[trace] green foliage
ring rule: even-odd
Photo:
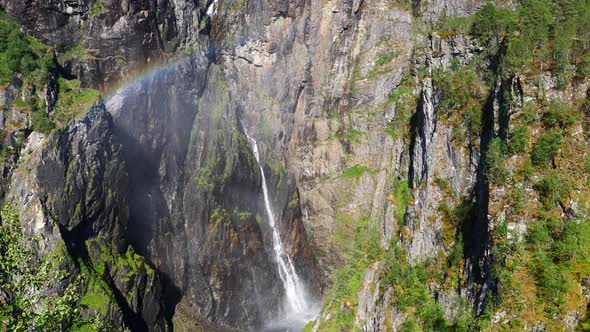
[[[105,8],[103,3],[102,1],[104,0],[96,0],[91,4],[89,14],[90,18],[98,16],[103,13]]]
[[[348,328],[349,329],[353,327],[354,315],[358,301],[357,294],[362,285],[362,281],[365,271],[370,263],[374,262],[382,256],[382,251],[379,241],[379,234],[377,230],[370,227],[367,219],[363,218],[359,220],[355,234],[352,248],[346,265],[338,269],[334,275],[334,282],[330,294],[331,300],[327,301],[327,307],[323,309],[332,312],[331,318],[320,325],[320,330],[324,330]]]
[[[474,18],[473,16],[469,16],[449,17],[445,15],[439,19],[439,21],[437,24],[438,29],[436,32],[444,39],[450,36],[460,34],[465,34],[469,33],[470,28],[473,22]]]
[[[365,134],[361,131],[353,128],[349,129],[343,129],[339,132],[335,134],[335,138],[342,141],[349,141],[355,143],[359,143],[361,142],[360,138]]]
[[[0,320],[9,331],[25,331],[38,330],[55,331],[60,330],[62,325],[71,322],[80,315],[82,309],[78,306],[79,298],[79,289],[83,281],[79,278],[68,284],[63,291],[55,295],[46,294],[43,290],[58,287],[53,283],[58,283],[70,277],[68,273],[61,269],[65,256],[63,249],[45,257],[36,257],[32,245],[36,239],[25,236],[19,220],[19,212],[10,204],[6,204],[1,211],[0,240],[0,281],[4,294],[10,294],[11,298],[10,302],[0,307]]]
[[[51,132],[54,128],[54,124],[47,113],[41,109],[35,109],[31,114],[31,122],[33,130],[42,133],[47,134]]]
[[[54,120],[60,128],[67,125],[77,117],[84,115],[99,98],[100,94],[97,90],[82,88],[80,80],[67,80],[60,77],[58,80],[59,91],[58,92],[58,99],[55,108]]]
[[[485,174],[491,183],[497,185],[504,185],[510,176],[510,175],[505,165],[505,159],[507,152],[507,148],[505,143],[500,138],[496,137],[491,140],[485,155],[484,162],[484,166]]]
[[[408,181],[398,181],[394,184],[394,188],[393,192],[395,208],[396,218],[400,227],[404,225],[405,221],[405,215],[407,210],[408,202],[409,196],[410,198],[411,191],[409,187]]]
[[[389,70],[387,65],[396,57],[396,54],[392,51],[388,52],[382,52],[378,53],[375,62],[374,68],[369,71],[364,79],[371,80],[382,75],[387,73]]]
[[[13,102],[12,107],[24,109],[28,112],[31,123],[31,128],[35,131],[47,134],[54,128],[54,124],[50,117],[45,111],[43,103],[35,94],[24,101],[23,102],[20,98]]]
[[[12,81],[17,74],[21,74],[24,79],[24,87],[34,83],[38,89],[44,86],[49,78],[50,73],[55,73],[56,69],[55,59],[50,48],[40,43],[31,37],[21,32],[16,24],[11,21],[5,13],[0,12],[0,85],[5,85]],[[99,94],[97,90],[80,88],[80,81],[58,78],[58,84],[59,88],[57,101],[53,120],[44,110],[42,101],[36,96],[31,97],[19,106],[26,107],[29,111],[33,130],[44,133],[49,133],[55,126],[62,127],[68,124],[77,116],[84,114],[98,98]],[[91,14],[99,10],[103,4],[100,0],[92,3]]]
[[[123,294],[130,305],[134,296],[133,292],[135,283],[146,275],[145,281],[149,286],[153,281],[155,272],[145,261],[143,257],[136,253],[132,247],[128,245],[125,252],[118,252],[109,239],[102,237],[96,237],[85,241],[85,245],[88,253],[88,257],[77,259],[81,269],[80,273],[87,279],[81,303],[92,312],[102,316],[106,315],[112,307],[117,307],[116,295],[109,283],[110,276],[117,276],[118,282],[123,283],[128,293]]]
[[[517,125],[510,130],[508,141],[508,151],[512,154],[514,154],[526,151],[529,145],[529,131],[527,126]]]
[[[467,125],[467,133],[473,138],[478,137],[482,127],[482,111],[485,95],[484,82],[478,77],[477,72],[474,68],[467,66],[461,66],[451,71],[445,71],[438,69],[433,72],[433,83],[441,93],[440,110],[451,120],[455,112],[460,122],[452,124],[456,126]]]
[[[302,331],[303,332],[311,332],[315,323],[315,321],[311,321],[305,325]]]
[[[587,28],[587,23],[590,18],[590,7],[585,0],[527,0],[521,2],[515,11],[503,8],[497,8],[491,3],[486,4],[476,13],[470,30],[471,34],[475,36],[485,43],[493,42],[507,45],[506,54],[502,61],[501,65],[507,73],[514,73],[527,69],[549,69],[560,78],[566,78],[571,72],[571,66],[575,64],[581,74],[588,70],[590,32]]]
[[[515,210],[513,211],[517,213],[521,213],[524,211],[525,207],[525,200],[523,192],[520,188],[514,187],[508,194],[507,199],[510,204],[510,206]]]
[[[385,288],[391,288],[393,292],[392,300],[394,305],[402,312],[414,312],[415,317],[406,319],[413,322],[404,324],[409,331],[415,330],[418,327],[423,330],[441,331],[445,330],[458,331],[468,331],[474,320],[466,306],[460,315],[455,316],[460,319],[450,323],[445,317],[444,311],[431,294],[427,286],[434,276],[432,269],[429,269],[431,262],[427,261],[413,266],[408,263],[405,251],[398,246],[392,243],[389,250],[385,256],[385,265],[383,270],[381,287]]]
[[[375,173],[376,171],[377,170],[368,167],[359,165],[355,165],[355,166],[348,168],[344,170],[340,177],[346,179],[353,179],[358,178],[365,174],[366,173]]]
[[[573,108],[562,102],[553,101],[549,104],[547,109],[544,113],[542,119],[544,125],[548,128],[557,128],[566,129],[570,127],[575,123],[580,120],[580,114],[575,110]]]
[[[512,27],[514,18],[514,14],[509,8],[499,8],[490,3],[488,3],[477,11],[473,20],[473,23],[470,28],[470,33],[474,36],[486,43],[493,41],[497,43],[503,38]]]
[[[556,157],[558,152],[561,147],[561,143],[562,141],[561,136],[558,131],[550,130],[542,134],[538,142],[534,144],[533,148],[531,152],[531,160],[533,165],[538,166],[545,165],[552,161]]]
[[[566,180],[562,179],[557,173],[553,172],[544,178],[533,186],[538,191],[541,198],[541,201],[546,209],[551,209],[557,204],[564,202],[568,198],[572,188],[571,184]]]
[[[444,243],[448,246],[451,245],[454,240],[457,240],[457,232],[463,223],[468,222],[474,208],[474,204],[470,199],[465,199],[455,206],[451,206],[446,200],[439,203],[439,210],[442,215],[443,229],[442,235]]]
[[[395,53],[393,52],[382,52],[378,54],[377,53],[377,58],[375,62],[375,65],[379,67],[383,66],[391,62],[395,57]]]
[[[246,211],[239,211],[236,209],[234,209],[233,214],[241,221],[245,221],[249,219],[253,216],[252,212]]]
[[[417,106],[417,102],[412,90],[410,82],[404,81],[388,95],[387,105],[395,105],[395,111],[396,109],[395,117],[389,122],[385,132],[391,136],[392,140],[397,140],[398,138],[409,137],[410,120]]]
[[[560,310],[564,303],[564,296],[572,285],[574,269],[578,261],[587,259],[587,244],[590,239],[590,225],[587,221],[573,220],[559,220],[554,214],[545,219],[537,221],[531,224],[528,231],[527,242],[529,249],[534,255],[530,267],[535,275],[537,286],[539,290],[538,294],[539,300],[550,304],[548,314],[552,315],[554,310]]]
[[[463,238],[461,234],[459,234],[458,238],[447,258],[447,264],[449,268],[455,267],[461,265],[464,259],[464,245]]]
[[[27,79],[35,83],[44,83],[47,77],[49,72],[54,70],[54,67],[49,49],[40,47],[38,43],[20,31],[16,24],[12,23],[5,13],[0,12],[0,85],[8,84],[14,77],[16,73],[20,73]]]
[[[413,320],[409,319],[406,319],[402,324],[400,327],[400,332],[421,332],[422,330],[418,324]]]
[[[294,193],[290,195],[288,206],[290,208],[295,208],[299,207],[299,196],[298,192],[294,192]]]

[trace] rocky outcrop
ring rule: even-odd
[[[79,0],[75,1],[57,0],[46,3],[41,1],[23,1],[1,0],[0,4],[8,13],[17,19],[27,32],[36,37],[42,42],[55,48],[60,63],[70,75],[78,77],[85,86],[108,88],[112,83],[131,78],[151,63],[158,62],[166,53],[195,43],[200,20],[204,13],[204,4],[191,1],[129,1]]]
[[[83,306],[89,305],[86,312],[91,317],[101,311],[84,300],[87,294],[99,292],[95,283],[102,283],[100,292],[106,293],[104,301],[107,322],[113,326],[126,326],[135,330],[149,327],[150,331],[167,330],[162,298],[162,280],[141,257],[130,254],[125,237],[127,226],[127,169],[121,154],[120,146],[113,138],[111,118],[102,104],[98,104],[82,119],[47,137],[35,132],[28,136],[26,144],[21,152],[18,166],[14,169],[6,198],[20,213],[20,220],[27,236],[40,239],[34,245],[38,259],[49,257],[57,252],[67,257],[66,270],[70,277],[61,281],[63,289],[80,275],[85,283],[79,290]],[[64,268],[56,264],[54,268]]]

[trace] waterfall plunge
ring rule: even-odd
[[[269,223],[272,229],[273,247],[278,268],[279,275],[286,292],[286,298],[288,306],[288,314],[294,314],[306,312],[310,309],[306,299],[306,292],[300,281],[290,257],[285,252],[278,228],[275,222],[275,216],[273,212],[270,199],[264,171],[261,162],[257,142],[244,131],[247,138],[250,143],[261,173],[264,201]]]

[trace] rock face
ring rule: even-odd
[[[35,244],[37,257],[41,258],[66,249],[62,254],[68,257],[67,271],[70,278],[61,281],[64,288],[78,276],[85,278],[81,292],[99,292],[92,286],[97,278],[109,285],[102,291],[114,294],[135,294],[129,299],[114,296],[105,300],[106,320],[114,325],[153,331],[163,331],[168,328],[164,314],[161,277],[137,256],[122,263],[118,260],[128,254],[128,243],[125,237],[128,219],[127,186],[127,169],[121,153],[121,146],[113,139],[112,120],[102,104],[98,104],[82,119],[48,137],[34,132],[29,135],[18,164],[12,173],[11,181],[5,201],[12,202],[20,213],[20,219],[27,236],[42,239]],[[87,271],[100,268],[104,271],[103,275],[92,275]],[[130,272],[131,262],[136,270]],[[104,252],[104,248],[109,248],[109,253]]]
[[[453,122],[444,110],[443,93],[435,73],[467,64],[485,48],[467,36],[431,33],[430,25],[442,17],[467,16],[483,5],[477,1],[449,0],[413,2],[382,0],[286,0],[150,1],[136,0],[22,1],[0,0],[0,4],[39,40],[54,47],[62,71],[108,93],[106,106],[97,105],[85,118],[48,137],[11,125],[29,120],[16,110],[0,113],[2,128],[8,128],[17,157],[6,162],[3,178],[6,200],[15,202],[28,233],[41,235],[39,254],[49,254],[63,240],[73,260],[86,258],[104,268],[103,277],[112,288],[133,298],[115,298],[109,303],[108,320],[139,330],[166,330],[173,321],[176,330],[204,328],[257,330],[282,313],[284,290],[277,270],[261,190],[261,176],[244,131],[257,139],[283,241],[313,299],[325,299],[335,271],[347,261],[357,229],[366,223],[379,234],[380,251],[402,247],[411,266],[449,258],[461,243],[461,285],[449,289],[433,281],[427,289],[442,307],[447,318],[457,315],[456,302],[465,300],[478,314],[486,309],[487,296],[495,291],[491,230],[503,212],[489,210],[503,189],[491,189],[484,173],[484,155],[493,137],[508,138],[510,114],[522,111],[526,87],[517,79],[499,82],[485,103],[485,113],[477,133],[464,134],[466,121]],[[364,331],[399,330],[409,314],[393,305],[396,290],[382,283],[383,262],[374,262],[363,272],[353,324]],[[146,257],[138,259],[140,268],[127,279],[118,276],[129,269],[99,257],[106,247],[115,257],[128,256],[129,247]],[[0,104],[10,105],[23,85],[18,78],[0,94]],[[314,327],[317,331],[331,316],[333,308],[348,310],[348,304],[327,302]],[[49,114],[56,100],[57,82],[51,81],[44,90]],[[580,320],[581,313],[575,311],[567,315],[568,327]],[[554,85],[549,77],[543,81],[548,94],[553,93]],[[471,222],[462,226],[453,221],[458,213]],[[24,148],[17,148],[17,138],[26,137]],[[72,264],[73,273],[82,273],[83,266]],[[525,223],[510,226],[526,230]]]
[[[100,86],[107,88],[109,83],[113,83],[130,77],[151,61],[157,61],[164,53],[174,51],[198,34],[198,23],[204,9],[198,1],[177,1],[173,0],[159,1],[123,1],[83,0],[74,1],[60,0],[46,2],[42,1],[20,1],[2,0],[0,4],[9,13],[18,20],[27,31],[42,42],[55,48],[59,55],[59,61],[71,74],[76,76],[87,86]]]

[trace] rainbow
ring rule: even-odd
[[[194,56],[194,52],[189,55],[183,55],[172,58],[164,58],[154,61],[150,61],[135,69],[129,76],[111,85],[103,90],[102,93],[104,99],[108,100],[116,95],[122,95],[126,94],[127,90],[142,83],[150,80],[167,71],[173,70],[182,64],[189,62]]]

